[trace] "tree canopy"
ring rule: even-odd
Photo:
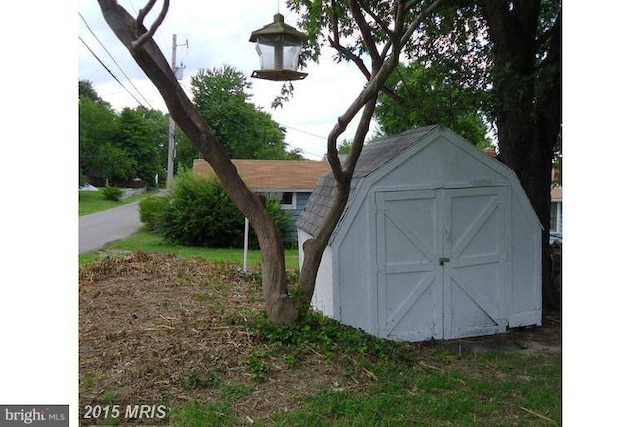
[[[427,66],[417,60],[407,65],[400,65],[387,81],[386,86],[392,91],[393,95],[382,93],[377,104],[375,116],[382,132],[387,135],[396,134],[408,129],[435,124],[444,124],[477,146],[483,148],[491,144],[487,136],[488,128],[482,117],[482,101],[485,94],[461,82],[453,80],[452,76],[448,76],[435,65]]]
[[[220,140],[230,158],[243,159],[270,159],[275,160],[288,158],[287,145],[284,140],[286,131],[264,111],[250,102],[251,94],[247,91],[252,87],[245,75],[233,67],[226,65],[221,68],[215,68],[208,70],[201,70],[191,79],[191,83],[194,96],[193,101],[196,107]]]
[[[93,87],[93,84],[88,80],[79,80],[79,99],[86,98],[92,101],[103,104],[108,105],[105,101],[100,98],[98,94]]]
[[[154,182],[156,174],[159,174],[162,169],[159,153],[159,148],[165,141],[166,131],[155,125],[158,123],[146,117],[149,113],[145,107],[139,107],[136,109],[124,108],[120,114],[118,120],[118,128],[112,141],[115,146],[123,150],[134,163],[135,176],[128,178],[138,178],[149,183]]]
[[[81,183],[86,180],[86,177],[99,174],[102,176],[103,162],[106,154],[100,154],[100,147],[109,143],[112,139],[117,127],[117,116],[107,103],[97,102],[97,96],[90,83],[88,85],[81,82],[78,102],[79,124],[79,166],[81,179]],[[103,172],[106,176],[112,172]],[[90,95],[92,90],[95,96]],[[91,88],[91,92],[86,90]]]
[[[125,108],[119,113],[115,112],[108,103],[100,98],[90,82],[82,79],[79,83],[79,164],[81,184],[89,178],[100,178],[108,181],[119,180],[125,181],[138,178],[153,186],[156,176],[163,177],[165,164],[168,121],[168,115],[156,110],[139,107],[135,109]]]

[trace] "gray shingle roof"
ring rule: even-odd
[[[406,131],[397,135],[380,138],[365,145],[355,168],[351,184],[351,189],[348,202],[342,216],[347,212],[360,185],[367,176],[388,162],[439,126],[435,125]],[[303,212],[296,223],[296,226],[312,236],[316,234],[320,228],[323,220],[329,210],[336,191],[336,187],[332,172],[330,170],[320,178]]]

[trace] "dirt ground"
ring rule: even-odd
[[[209,400],[216,399],[222,391],[220,387],[199,387],[208,382],[251,385],[254,391],[236,402],[233,410],[242,417],[249,416],[255,419],[273,412],[295,407],[302,396],[330,386],[357,386],[358,376],[347,377],[341,367],[319,354],[311,353],[297,364],[293,370],[275,365],[264,382],[254,382],[248,361],[252,353],[260,350],[265,345],[242,322],[262,307],[259,281],[236,272],[230,265],[215,265],[199,259],[180,259],[167,254],[137,253],[105,257],[100,261],[81,268],[79,279],[79,333],[80,405],[108,400],[145,402]],[[559,354],[561,342],[560,316],[546,316],[543,327],[513,330],[508,333],[496,336],[450,341],[442,346],[461,353],[473,353],[496,349],[538,354]],[[414,345],[417,352],[436,344],[424,343]],[[361,372],[363,382],[367,380],[367,372]],[[216,374],[207,378],[207,372]]]

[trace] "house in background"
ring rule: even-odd
[[[562,201],[563,191],[561,183],[561,173],[560,169],[554,167],[552,170],[552,179],[551,202],[550,225],[550,232],[561,238],[562,234],[562,222],[563,218]]]
[[[236,159],[231,161],[236,167],[239,174],[245,183],[252,191],[280,201],[282,209],[290,211],[293,217],[288,235],[283,237],[288,241],[296,241],[297,237],[295,223],[303,210],[319,178],[331,168],[327,161],[299,160],[252,160]],[[193,170],[197,175],[206,176],[214,173],[208,162],[203,159],[194,159]]]

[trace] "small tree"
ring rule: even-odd
[[[298,318],[300,305],[309,303],[313,294],[316,277],[324,249],[347,203],[352,176],[366,137],[379,93],[389,76],[398,65],[400,53],[418,27],[442,1],[399,1],[387,4],[386,13],[376,13],[364,4],[356,0],[341,2],[308,1],[303,3],[314,11],[319,19],[329,19],[333,35],[332,46],[347,57],[351,53],[340,43],[340,26],[345,19],[356,23],[363,48],[371,59],[368,67],[361,58],[350,56],[367,79],[367,84],[340,117],[327,138],[327,156],[337,188],[336,197],[318,234],[304,244],[305,256],[300,279],[301,299],[294,301],[287,289],[282,236],[261,199],[248,188],[238,174],[218,137],[210,131],[206,122],[181,88],[164,56],[152,38],[168,12],[169,1],[165,0],[157,18],[147,30],[143,22],[156,1],[150,0],[135,19],[114,0],[98,0],[106,21],[119,39],[127,48],[134,59],[158,89],[175,121],[211,165],[228,195],[254,226],[263,255],[262,272],[262,285],[268,319],[276,323],[292,323]],[[338,158],[337,139],[360,111],[362,113],[353,140],[352,149],[343,165]]]

